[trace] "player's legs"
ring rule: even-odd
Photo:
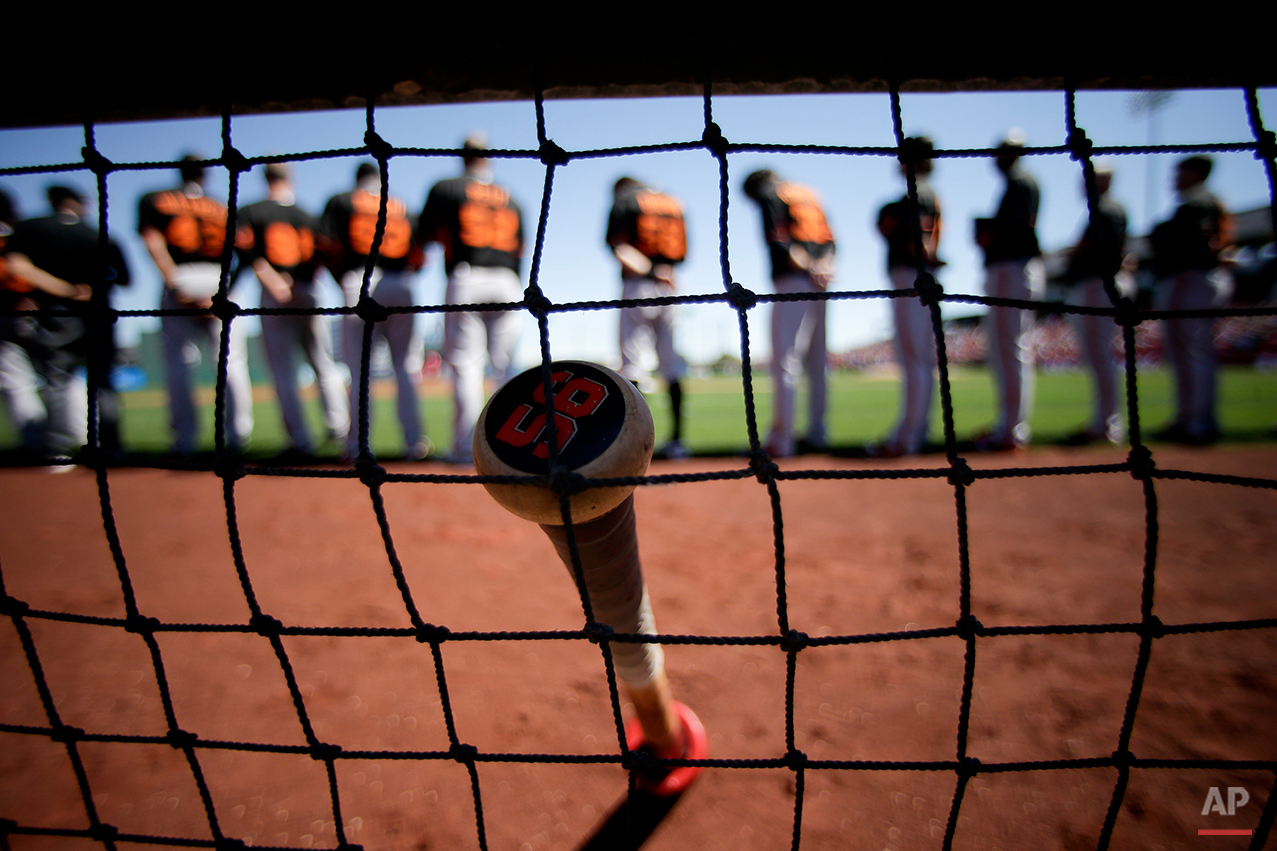
[[[902,375],[900,414],[892,434],[891,442],[900,452],[911,454],[921,451],[927,441],[934,386],[934,371],[937,359],[933,326],[929,309],[915,298],[899,298],[891,300],[896,329],[896,348]],[[917,276],[916,268],[896,267],[889,271],[894,289],[908,289],[914,286]]]
[[[416,379],[410,368],[414,337],[415,314],[393,314],[378,325],[378,331],[386,340],[397,390],[397,412],[407,450],[411,455],[422,438],[422,430]],[[374,295],[378,302],[389,307],[410,306],[413,302],[410,273],[385,273],[379,282]]]
[[[196,345],[197,335],[202,336],[199,317],[168,314],[161,317],[161,331],[165,354],[166,376],[169,405],[169,422],[172,441],[171,448],[175,453],[192,453],[197,449],[198,417],[190,366],[198,360],[199,354]],[[184,306],[174,297],[170,289],[165,286],[161,300],[160,309],[176,309]]]
[[[989,349],[989,358],[998,390],[999,412],[988,439],[995,444],[1026,444],[1030,436],[1028,419],[1032,403],[1033,384],[1032,357],[1027,345],[1027,335],[1031,327],[1031,316],[1028,311],[1017,308],[996,306],[990,308],[985,323]],[[1036,285],[1041,276],[1041,265],[1035,261],[1016,260],[996,263],[989,267],[986,291],[988,296],[1015,299],[1027,299],[1041,287]]]
[[[453,447],[449,458],[458,461],[471,457],[474,426],[483,403],[484,325],[478,313],[445,313],[443,359],[453,376]],[[477,303],[474,294],[476,290],[471,281],[472,270],[467,263],[457,265],[449,279],[446,292],[446,304],[460,304]]]
[[[1116,326],[1111,316],[1076,315],[1071,318],[1078,337],[1082,358],[1093,383],[1094,395],[1092,415],[1086,429],[1087,436],[1095,439],[1106,438],[1115,442],[1122,440],[1123,432],[1119,410],[1117,369],[1113,357],[1113,342]],[[1102,279],[1094,278],[1079,282],[1071,295],[1070,302],[1087,307],[1111,307]]]
[[[822,447],[826,442],[827,376],[827,348],[826,333],[827,301],[802,302],[806,309],[801,328],[799,347],[802,352],[803,368],[806,373],[809,387],[808,406],[808,419],[806,441],[813,446]]]
[[[297,390],[295,352],[301,345],[300,326],[296,320],[300,317],[280,315],[262,315],[262,339],[273,378],[284,427],[292,449],[309,453],[313,448]],[[262,296],[263,306],[275,306],[275,302],[264,289]]]
[[[347,451],[352,456],[358,452],[359,424],[361,413],[361,382],[363,349],[364,321],[356,315],[347,315],[340,318],[342,358],[349,375],[348,396],[349,427],[347,437]],[[339,282],[345,307],[357,307],[365,270],[361,267],[344,272]],[[374,268],[369,287],[374,286],[381,273],[380,269]],[[371,402],[368,410],[370,434],[371,430],[372,407]]]
[[[254,425],[251,377],[249,372],[246,334],[242,320],[232,320],[227,342],[226,397],[226,439],[229,444],[239,448],[247,447]],[[221,344],[222,324],[219,320],[209,319],[207,326],[208,332],[213,341],[212,351],[217,351]]]
[[[1167,350],[1172,359],[1176,374],[1178,422],[1191,439],[1207,442],[1218,437],[1218,424],[1215,417],[1217,364],[1214,353],[1213,319],[1209,318],[1179,318],[1166,320]],[[1225,302],[1231,294],[1231,281],[1221,274],[1193,270],[1180,273],[1172,281],[1168,309],[1189,311],[1206,310]]]
[[[619,345],[621,357],[620,374],[637,385],[647,380],[653,343],[649,309],[637,307],[621,308],[619,319]],[[622,300],[646,298],[652,295],[651,280],[644,278],[623,279]]]
[[[349,431],[350,415],[346,386],[333,358],[332,336],[326,317],[319,315],[293,316],[295,338],[314,373],[328,438],[344,442]],[[306,309],[314,309],[317,305],[312,285],[295,291],[290,307]]]
[[[24,449],[37,450],[43,448],[43,436],[46,424],[46,411],[39,395],[34,367],[27,351],[16,340],[0,340],[0,388],[11,423],[19,435]],[[0,323],[8,325],[22,320],[4,319]]]
[[[47,351],[33,360],[33,366],[44,383],[39,392],[48,415],[44,438],[46,450],[53,454],[68,455],[86,442],[86,387],[73,372],[83,359],[68,349],[56,348]]]
[[[792,455],[794,451],[794,409],[797,383],[802,367],[802,359],[798,349],[798,340],[807,312],[807,304],[803,302],[773,302],[771,321],[773,390],[773,417],[771,431],[767,440],[769,452],[778,457]],[[774,287],[777,294],[785,294],[810,291],[811,281],[806,275],[790,274],[774,278]]]

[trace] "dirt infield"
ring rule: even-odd
[[[789,626],[813,637],[952,627],[959,615],[959,551],[953,487],[942,478],[881,481],[782,482]],[[1139,621],[1146,510],[1139,482],[1116,473],[980,480],[968,489],[972,611],[985,627]],[[421,617],[455,631],[578,630],[582,615],[574,587],[538,528],[506,514],[476,485],[393,483],[383,486],[393,540]],[[249,476],[234,486],[246,566],[261,609],[287,626],[409,628],[365,487],[356,481]],[[640,488],[637,504],[644,562],[659,626],[669,634],[774,636],[779,632],[771,507],[764,487],[749,479]],[[956,756],[965,642],[947,637],[806,648],[797,657],[793,746],[813,760],[952,761]],[[983,764],[1111,756],[1136,667],[1136,634],[983,636],[978,638],[968,748]],[[458,738],[484,754],[615,754],[618,746],[598,649],[586,641],[451,641],[440,645]],[[1277,642],[1272,628],[1166,636],[1155,641],[1129,749],[1137,758],[1277,760]],[[231,555],[220,479],[208,474],[119,469],[108,477],[126,567],[142,613],[168,624],[244,624],[250,615]],[[1166,625],[1277,617],[1277,491],[1181,481],[1157,481],[1159,544],[1154,612]],[[429,645],[407,637],[283,636],[316,736],[347,751],[447,751],[449,743]],[[119,575],[103,534],[95,477],[87,472],[0,471],[0,563],[6,592],[36,610],[117,618],[125,615]],[[245,632],[156,633],[179,726],[205,740],[302,746],[306,739],[269,640]],[[163,737],[169,730],[143,638],[124,629],[25,617],[60,719],[89,733]],[[336,768],[347,839],[368,849],[461,849],[478,847],[468,770],[456,761],[342,758]],[[801,848],[940,849],[957,779],[953,770],[806,770]],[[1093,849],[1119,772],[1102,766],[977,774],[967,787],[953,845],[960,849]],[[716,759],[774,759],[786,755],[785,654],[777,646],[677,646],[666,648],[675,693],[701,715]],[[196,748],[222,831],[251,845],[332,848],[337,838],[324,764],[307,755]],[[1198,837],[1199,828],[1255,828],[1273,785],[1273,771],[1135,767],[1116,824],[1112,848],[1246,848],[1250,837]],[[513,850],[575,848],[625,792],[626,774],[618,765],[478,763],[488,847]],[[99,819],[124,832],[208,841],[213,834],[183,751],[163,743],[78,743]],[[650,849],[777,849],[791,847],[796,783],[793,770],[708,768],[645,846]],[[65,746],[35,733],[0,732],[0,817],[28,829],[85,829],[89,824]],[[7,617],[0,631],[0,724],[49,727],[16,627]],[[1277,448],[1156,451],[1159,468],[1277,478]],[[1118,462],[1121,452],[1042,450],[1028,456],[974,459],[976,468]],[[15,849],[100,849],[89,838],[12,834]],[[1210,788],[1244,787],[1250,799],[1232,815],[1202,812]],[[653,474],[740,468],[740,460],[709,459],[653,466]],[[786,469],[867,467],[866,462],[811,456],[783,463]],[[454,472],[430,463],[394,471]]]

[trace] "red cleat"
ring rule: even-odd
[[[637,780],[638,786],[659,797],[672,797],[681,794],[692,782],[702,770],[702,766],[678,766],[671,768],[659,767],[639,773]],[[709,753],[708,737],[702,723],[692,710],[678,701],[673,701],[673,707],[680,720],[683,734],[683,749],[679,759],[706,759]],[[637,719],[631,719],[626,728],[626,746],[633,751],[645,750],[652,753],[643,737],[642,729]]]

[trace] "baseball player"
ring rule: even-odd
[[[1160,309],[1192,311],[1221,307],[1229,302],[1233,288],[1231,275],[1221,263],[1221,255],[1231,244],[1231,219],[1206,184],[1214,163],[1210,157],[1199,155],[1185,158],[1176,165],[1175,184],[1179,205],[1171,219],[1158,225],[1150,236],[1154,270],[1159,280],[1157,293]],[[1213,350],[1212,318],[1175,318],[1165,320],[1166,350],[1173,368],[1176,393],[1176,420],[1155,435],[1160,439],[1195,445],[1207,445],[1218,440],[1220,433],[1215,413],[1217,364]]]
[[[179,167],[181,186],[144,195],[139,202],[138,231],[162,278],[161,310],[210,307],[219,283],[227,217],[225,206],[204,194],[205,172],[198,155],[186,154]],[[211,315],[165,315],[160,318],[164,344],[173,453],[192,454],[197,448],[198,423],[191,368],[198,360],[197,342],[206,343],[215,363],[221,347],[221,320]],[[242,323],[233,322],[228,342],[226,401],[227,444],[236,447],[245,447],[254,427],[246,341]]]
[[[1014,299],[1037,299],[1043,294],[1045,280],[1035,228],[1040,199],[1037,183],[1019,164],[1025,141],[1014,131],[997,147],[996,166],[1005,178],[1005,191],[993,218],[976,220],[976,242],[984,250],[986,273],[986,296]],[[984,322],[989,346],[988,360],[992,367],[998,395],[999,415],[989,431],[974,438],[979,451],[1004,451],[1026,447],[1030,436],[1029,420],[1033,395],[1033,360],[1026,343],[1032,320],[1030,312],[1018,308],[992,306]]]
[[[891,301],[896,329],[896,347],[903,378],[900,415],[890,437],[867,448],[872,457],[892,458],[918,453],[926,446],[934,386],[934,372],[937,361],[934,332],[930,310],[917,299],[896,298]],[[914,288],[921,267],[933,273],[943,264],[937,258],[940,229],[940,211],[936,195],[929,182],[932,165],[929,155],[934,146],[927,137],[905,140],[927,153],[927,158],[915,164],[916,209],[907,195],[883,207],[879,214],[877,225],[887,244],[888,275],[895,290]],[[917,252],[920,243],[923,254],[920,264]]]
[[[19,407],[20,428],[31,447],[37,443],[49,454],[67,455],[84,443],[85,433],[79,389],[73,373],[84,366],[97,390],[99,447],[109,451],[119,451],[119,404],[109,381],[115,355],[112,327],[100,318],[75,316],[72,302],[97,301],[105,307],[111,286],[128,286],[130,274],[118,246],[112,241],[102,253],[97,229],[84,222],[86,199],[77,190],[55,185],[46,191],[54,215],[16,223],[5,243],[5,264],[11,303],[19,309],[39,309],[44,315],[5,320],[6,330],[5,374],[22,379],[14,346],[23,351],[32,372],[39,378],[43,411],[33,408],[27,395],[25,408]]]
[[[614,203],[609,217],[606,240],[621,265],[622,299],[629,300],[669,296],[675,293],[674,266],[682,262],[686,254],[686,234],[682,207],[676,199],[651,189],[631,177],[622,177],[613,186]],[[672,434],[662,451],[666,458],[681,459],[689,455],[682,443],[682,379],[686,365],[674,348],[674,328],[676,309],[674,305],[623,308],[620,313],[619,334],[622,367],[619,373],[635,384],[645,379],[653,343],[660,372],[667,385],[671,404]]]
[[[346,307],[357,307],[373,241],[380,207],[381,185],[377,165],[365,162],[357,166],[354,190],[331,197],[320,220],[323,231],[337,248],[331,271],[340,284]],[[421,252],[413,240],[414,219],[409,217],[402,200],[389,196],[384,234],[369,281],[371,297],[387,308],[413,305],[412,274],[421,267]],[[409,460],[421,460],[430,453],[430,442],[423,436],[416,381],[408,365],[413,347],[415,314],[397,312],[374,326],[374,333],[386,341],[397,388],[397,411]],[[350,407],[353,419],[358,416],[364,321],[354,314],[342,319],[344,357],[350,372]],[[347,442],[348,454],[353,458],[358,452],[358,430],[352,423]]]
[[[314,290],[318,262],[315,246],[318,223],[312,216],[296,206],[289,167],[279,162],[265,166],[268,198],[240,210],[235,243],[244,264],[252,268],[262,286],[261,307],[312,309],[317,306]],[[333,360],[330,335],[321,315],[304,315],[262,315],[262,339],[273,374],[284,424],[290,441],[289,454],[310,455],[314,449],[305,422],[296,382],[296,352],[300,347],[315,373],[329,439],[345,441],[350,423],[345,386]]]
[[[1112,167],[1102,163],[1095,163],[1094,175],[1098,201],[1094,216],[1089,217],[1083,234],[1070,253],[1065,277],[1069,304],[1090,307],[1111,307],[1112,303],[1104,288],[1105,279],[1112,279],[1120,292],[1130,295],[1134,289],[1130,273],[1123,271],[1127,226],[1126,213],[1120,204],[1109,195],[1113,174]],[[1119,410],[1118,376],[1113,356],[1113,342],[1118,328],[1110,316],[1074,315],[1072,319],[1081,346],[1083,361],[1091,377],[1094,390],[1093,414],[1087,425],[1060,441],[1065,445],[1081,446],[1104,440],[1120,445],[1125,435]]]
[[[833,277],[836,246],[817,195],[806,186],[781,181],[772,171],[764,169],[751,173],[744,182],[745,195],[760,206],[764,236],[769,252],[776,294],[825,293]],[[825,444],[826,384],[826,303],[825,299],[773,302],[771,321],[774,398],[773,422],[766,447],[772,457],[786,457],[795,453],[794,410],[799,373],[805,368],[810,388],[807,444],[816,448]]]
[[[434,241],[442,246],[447,283],[445,298],[447,304],[520,302],[522,295],[519,277],[523,247],[523,232],[520,208],[506,189],[494,183],[484,138],[474,134],[463,143],[464,175],[437,183],[429,192],[419,223],[419,242],[424,245]],[[508,379],[521,316],[515,311],[451,312],[445,315],[444,360],[452,372],[454,409],[453,448],[445,460],[454,463],[471,463],[473,431],[483,403],[485,349],[498,385]]]

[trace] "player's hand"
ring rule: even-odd
[[[86,284],[73,284],[75,292],[71,297],[73,301],[86,302],[91,300],[93,292],[91,287]]]
[[[661,284],[668,287],[672,290],[675,288],[674,283],[674,270],[672,265],[668,264],[655,264],[652,268],[652,278]]]

